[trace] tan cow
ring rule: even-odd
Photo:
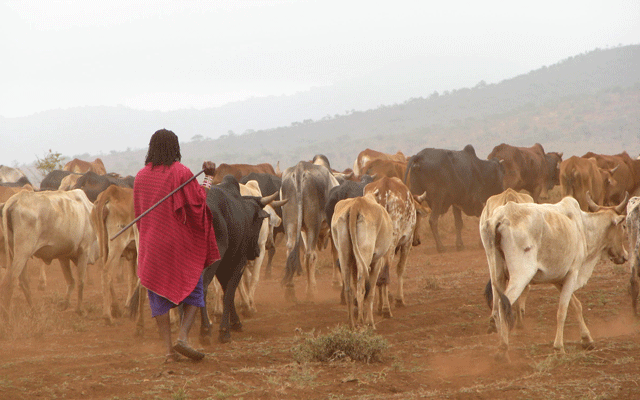
[[[360,176],[367,175],[372,176],[376,180],[382,178],[383,176],[392,177],[396,177],[403,181],[407,166],[407,161],[397,161],[381,159],[375,159],[366,163],[362,169]]]
[[[626,206],[627,198],[616,207],[599,207],[591,213],[582,212],[577,201],[571,197],[566,197],[556,204],[508,203],[495,209],[493,216],[487,219],[481,229],[482,239],[487,255],[494,299],[499,297],[498,318],[499,349],[496,357],[509,361],[508,347],[508,333],[513,324],[511,305],[518,299],[527,285],[549,283],[560,289],[560,298],[557,316],[557,326],[554,349],[564,354],[564,326],[568,305],[572,306],[577,316],[584,348],[594,348],[594,342],[584,321],[581,304],[573,292],[586,284],[599,260],[606,257],[618,265],[624,263],[628,256],[623,244],[626,240],[625,217],[617,214]]]
[[[83,174],[89,171],[91,171],[99,175],[106,175],[106,169],[101,159],[97,157],[93,162],[89,162],[75,158],[68,162],[63,168],[64,171],[68,171]]]
[[[64,190],[62,191],[70,190],[75,186],[79,178],[82,177],[82,174],[76,173],[72,173],[62,178],[60,185],[57,190]]]
[[[23,191],[11,197],[4,205],[2,212],[2,223],[7,260],[8,270],[0,285],[4,310],[8,311],[14,287],[19,281],[28,303],[32,306],[32,301],[25,266],[29,258],[33,256],[42,259],[48,266],[53,259],[59,259],[67,283],[67,291],[62,308],[67,309],[70,303],[70,296],[76,284],[71,272],[70,261],[74,262],[78,271],[78,302],[76,311],[82,314],[82,303],[85,275],[88,263],[94,263],[99,256],[96,234],[90,220],[90,215],[93,205],[80,189],[66,192],[59,191],[35,192]]]
[[[127,271],[128,287],[127,300],[131,297],[137,283],[137,253],[138,231],[135,225],[125,231],[113,240],[109,240],[112,237],[128,224],[135,219],[133,200],[133,189],[112,185],[99,194],[91,213],[91,221],[96,232],[100,253],[101,278],[103,297],[103,317],[108,325],[112,325],[115,317],[121,316],[121,312],[115,297],[115,292],[112,275],[115,267],[125,261],[128,266]]]
[[[603,169],[598,166],[595,158],[585,158],[573,156],[561,162],[560,173],[560,179],[561,193],[563,197],[570,196],[576,198],[582,210],[586,212],[589,208],[586,193],[589,192],[592,199],[596,204],[605,205],[608,203],[608,189],[619,186],[613,177],[619,167],[619,165],[612,169]]]
[[[386,266],[387,270],[393,256],[393,251],[395,247],[393,225],[390,217],[385,208],[379,204],[371,192],[361,197],[351,198],[339,201],[336,205],[331,224],[331,231],[339,257],[345,295],[348,308],[349,320],[352,329],[361,324],[365,323],[375,329],[375,325],[373,317],[373,303],[375,292],[373,286],[377,281],[381,269]],[[358,309],[358,315],[356,319],[354,311],[354,299]]]
[[[408,256],[412,246],[417,217],[417,212],[424,213],[423,209],[416,200],[404,183],[398,178],[383,177],[379,180],[368,184],[364,189],[364,194],[371,193],[379,204],[386,209],[391,219],[393,227],[393,245],[399,255],[399,259],[396,268],[398,280],[396,306],[404,306],[403,278]],[[380,296],[379,311],[386,317],[392,317],[388,296],[389,266],[383,269],[378,281]]]
[[[371,161],[375,159],[381,159],[402,162],[406,163],[407,159],[403,153],[399,151],[395,154],[390,154],[384,153],[374,150],[367,148],[359,153],[354,163],[353,171],[356,177],[360,177],[363,173],[363,169],[366,164]]]
[[[263,163],[255,165],[249,164],[231,164],[221,163],[216,169],[213,179],[213,184],[217,184],[221,182],[226,175],[232,175],[239,181],[245,176],[252,172],[270,174],[275,176],[277,174],[270,163]]]
[[[480,217],[479,224],[480,230],[482,233],[482,228],[487,220],[492,216],[496,208],[509,202],[520,203],[534,203],[533,198],[528,194],[518,192],[510,188],[501,193],[490,197],[487,201]],[[488,333],[497,332],[496,323],[498,310],[497,306],[498,299],[492,295],[491,284],[490,279],[484,292],[486,298],[492,311]],[[514,303],[513,307],[516,311],[515,316],[517,328],[522,328],[525,311],[525,305],[530,286],[527,286],[523,291],[518,300]],[[483,247],[489,245],[483,242]],[[481,239],[485,239],[481,235]]]

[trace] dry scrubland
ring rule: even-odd
[[[243,319],[244,332],[233,333],[233,342],[224,346],[217,343],[205,347],[207,357],[201,363],[183,362],[163,366],[162,348],[154,322],[147,314],[145,337],[134,338],[134,322],[121,317],[114,326],[106,326],[101,317],[100,279],[95,267],[90,266],[90,282],[85,289],[85,317],[56,309],[66,287],[56,261],[48,268],[49,284],[44,292],[37,292],[36,261],[30,261],[31,286],[37,293],[34,310],[27,309],[19,289],[14,297],[10,320],[0,324],[0,398],[134,399],[319,398],[407,399],[412,398],[500,399],[523,398],[619,399],[640,397],[640,324],[632,315],[628,293],[628,264],[618,266],[601,261],[587,286],[576,293],[583,304],[585,318],[596,342],[596,350],[586,352],[580,348],[578,328],[573,313],[569,313],[565,335],[567,355],[558,357],[552,351],[558,295],[554,287],[534,287],[528,299],[524,330],[511,332],[511,365],[497,364],[493,358],[497,341],[496,334],[486,335],[489,311],[482,296],[488,273],[475,218],[465,217],[464,237],[466,250],[455,252],[453,218],[449,212],[440,224],[448,253],[437,254],[431,235],[424,230],[423,244],[411,251],[406,280],[407,308],[393,309],[393,319],[377,318],[377,333],[387,344],[380,361],[362,362],[338,353],[329,361],[302,361],[300,347],[306,340],[327,334],[347,324],[346,307],[340,305],[338,294],[331,286],[331,273],[328,249],[320,253],[319,294],[315,303],[285,304],[279,283],[285,258],[282,243],[276,256],[274,278],[261,281],[257,295],[258,315]],[[299,298],[304,297],[302,276],[295,279]],[[117,287],[118,297],[124,302],[125,286],[121,281]],[[197,325],[191,335],[197,341]]]

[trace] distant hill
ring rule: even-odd
[[[542,143],[547,151],[562,151],[566,157],[583,154],[589,150],[613,155],[624,150],[636,156],[640,151],[640,44],[603,50],[598,49],[496,84],[480,83],[472,88],[434,93],[418,98],[407,99],[404,103],[384,106],[364,111],[351,111],[345,114],[328,115],[318,120],[306,119],[294,122],[282,122],[287,125],[237,134],[230,132],[217,139],[207,138],[206,132],[199,136],[177,132],[183,141],[182,146],[183,161],[194,171],[199,170],[203,160],[231,163],[279,162],[282,170],[302,159],[311,159],[315,153],[325,154],[337,170],[351,167],[358,152],[367,147],[391,153],[400,150],[409,156],[426,147],[461,149],[467,144],[473,144],[479,157],[485,157],[494,146],[503,142],[520,146],[530,146],[536,142]],[[141,148],[100,155],[108,170],[134,175],[142,164],[147,148]],[[148,136],[166,121],[167,113],[145,113],[122,108],[121,113],[143,113],[130,119],[149,123]],[[194,125],[215,119],[213,110],[193,111],[188,112]],[[244,104],[245,111],[270,101],[281,105],[284,98],[252,99]],[[286,99],[292,102],[302,99],[309,94],[299,94]],[[93,159],[96,155],[84,154],[80,158]],[[114,132],[124,127],[109,126]],[[286,109],[281,109],[282,115],[287,115]]]

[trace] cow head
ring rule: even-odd
[[[605,240],[605,245],[602,256],[606,256],[613,262],[617,264],[621,264],[627,261],[628,257],[628,253],[624,245],[627,241],[626,220],[626,208],[629,198],[628,191],[623,201],[619,204],[615,206],[599,206],[593,202],[587,190],[586,195],[590,212],[606,213],[609,217],[609,224],[606,228]]]

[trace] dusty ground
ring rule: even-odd
[[[599,264],[587,286],[577,292],[597,348],[589,352],[581,350],[575,316],[569,313],[565,333],[567,356],[556,356],[552,350],[558,294],[552,287],[534,287],[528,299],[524,330],[514,330],[510,336],[512,364],[504,365],[493,360],[498,338],[493,334],[486,334],[489,312],[482,295],[488,276],[485,255],[479,241],[477,218],[465,218],[464,238],[467,249],[456,253],[450,212],[441,224],[446,253],[437,254],[431,234],[424,233],[422,246],[412,249],[406,279],[407,308],[393,308],[393,319],[376,318],[378,331],[390,344],[382,362],[367,364],[347,361],[296,363],[291,350],[310,333],[325,333],[347,321],[346,307],[340,305],[338,294],[331,286],[331,271],[327,251],[320,253],[319,294],[316,303],[285,304],[279,281],[284,263],[284,248],[278,249],[274,279],[262,280],[257,292],[258,316],[243,319],[245,332],[233,333],[233,343],[205,346],[206,358],[200,363],[188,361],[166,365],[154,321],[147,315],[145,337],[134,338],[134,322],[121,317],[114,326],[106,326],[100,315],[100,282],[95,268],[90,268],[92,283],[87,285],[85,306],[87,317],[56,309],[66,287],[56,261],[48,268],[49,284],[45,291],[37,292],[36,268],[32,268],[32,285],[37,297],[33,311],[22,305],[24,297],[19,290],[15,291],[11,318],[0,331],[0,399],[48,398],[91,399],[351,398],[383,399],[434,398],[477,399],[623,399],[640,398],[640,325],[632,315],[628,293],[628,265],[616,266],[606,261]],[[301,276],[295,279],[299,298],[304,296],[304,282]],[[124,303],[125,285],[118,283],[118,295]],[[193,341],[197,341],[197,325],[192,332]]]

